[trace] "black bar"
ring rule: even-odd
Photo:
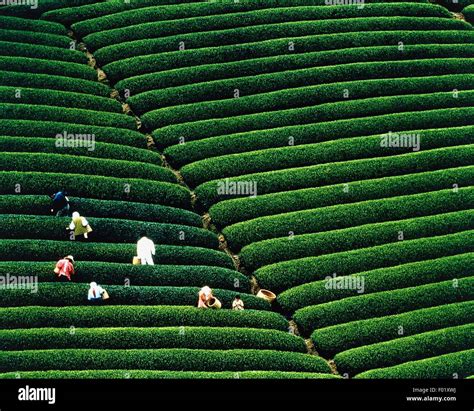
[[[34,380],[19,379],[0,381],[0,411],[13,411],[26,409],[43,410],[69,410],[83,407],[87,410],[104,409],[114,406],[118,407],[131,406],[133,411],[150,404],[146,409],[169,408],[175,402],[178,408],[187,403],[195,407],[201,407],[203,402],[209,401],[221,410],[235,405],[241,408],[261,402],[267,405],[291,404],[292,408],[303,407],[302,401],[307,401],[315,410],[325,406],[334,407],[338,406],[359,407],[384,411],[384,408],[398,410],[449,410],[472,411],[474,407],[474,380],[229,380]],[[55,404],[49,404],[45,401],[18,401],[19,388],[55,388]],[[416,397],[422,399],[408,401],[406,397]],[[436,401],[427,397],[439,397]]]

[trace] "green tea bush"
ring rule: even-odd
[[[46,74],[62,76],[70,78],[78,78],[91,81],[97,81],[97,72],[92,68],[86,65],[70,62],[49,61],[44,59],[22,57],[0,56],[0,69],[7,71],[19,72],[23,73]]]
[[[280,314],[270,311],[260,311],[249,309],[240,312],[228,309],[212,310],[207,310],[184,306],[162,306],[120,305],[116,306],[97,306],[59,307],[52,309],[48,307],[30,307],[0,308],[0,329],[47,328],[54,327],[67,328],[74,324],[77,328],[116,327],[170,327],[181,326],[210,327],[231,327],[269,329],[288,331],[288,321]]]
[[[216,234],[202,228],[171,224],[164,224],[156,222],[143,222],[121,219],[86,217],[94,230],[89,241],[107,243],[132,243],[138,240],[140,232],[147,232],[149,237],[159,244],[192,246],[217,249],[219,244]],[[4,214],[0,220],[0,237],[4,239],[25,239],[66,240],[70,239],[70,232],[64,228],[69,225],[70,217],[58,218],[54,216],[20,215]]]
[[[213,223],[219,227],[223,227],[244,221],[277,214],[314,208],[323,207],[393,197],[399,195],[406,195],[439,190],[450,187],[456,182],[460,188],[474,184],[474,166],[468,166],[411,174],[351,182],[347,185],[348,190],[344,190],[344,186],[340,184],[261,195],[255,197],[230,199],[217,203],[210,208],[209,213]]]
[[[128,179],[89,175],[56,173],[38,172],[29,172],[1,171],[0,176],[0,194],[21,194],[26,195],[37,194],[51,194],[65,187],[68,188],[69,195],[97,199],[133,201],[144,203],[151,203],[186,209],[191,209],[191,196],[189,190],[177,184],[132,178]]]
[[[454,96],[453,92],[446,92],[370,98],[321,104],[320,105],[269,112],[250,114],[240,116],[198,121],[162,127],[154,132],[154,136],[160,141],[171,141],[181,138],[185,141],[199,140],[211,137],[257,130],[262,130],[294,125],[312,124],[321,122],[380,115],[396,112],[404,112],[430,110],[446,108],[466,107],[474,105],[474,91],[464,89]],[[142,117],[143,123],[149,127],[155,127],[156,112],[152,111]]]
[[[282,331],[239,328],[183,327],[169,327],[165,328],[109,328],[77,329],[72,335],[70,328],[58,328],[11,330],[0,330],[0,349],[5,350],[29,350],[90,348],[95,349],[156,349],[165,348],[216,349],[254,349],[297,352],[306,353],[306,346],[302,338]]]
[[[19,172],[38,171],[64,173],[64,174],[71,173],[85,175],[112,176],[117,177],[147,179],[172,183],[176,183],[176,178],[172,171],[166,168],[152,164],[122,160],[86,157],[67,154],[69,149],[65,148],[63,154],[35,153],[0,153],[0,168],[6,171]]]
[[[136,255],[136,244],[91,243],[71,241],[33,240],[0,240],[0,244],[3,248],[0,252],[0,261],[49,261],[58,260],[71,253],[77,261],[95,261],[121,263],[132,263],[133,256]],[[169,245],[156,245],[156,253],[154,260],[156,264],[169,265],[198,265],[213,266],[234,269],[233,261],[224,252],[207,248]]]
[[[364,137],[360,137],[309,144],[260,150],[246,153],[232,154],[198,161],[184,166],[180,171],[187,183],[196,186],[205,182],[222,178],[281,169],[300,167],[323,163],[345,161],[366,158],[388,156],[416,151],[421,149],[426,150],[444,147],[468,144],[474,142],[474,127],[460,127],[456,128],[439,129],[416,132],[410,132],[410,138],[415,135],[419,140],[419,147],[415,148],[412,144],[398,148],[382,146],[383,137],[387,137],[388,134]]]
[[[426,193],[365,201],[351,204],[330,206],[258,218],[240,223],[224,228],[223,232],[230,247],[237,250],[249,244],[280,237],[286,237],[286,239],[277,239],[273,242],[264,242],[270,248],[288,239],[289,233],[293,233],[291,241],[299,239],[304,234],[324,232],[369,224],[408,219],[474,208],[474,186],[457,190],[449,189]],[[293,247],[288,243],[289,255]],[[248,247],[248,255],[252,255],[251,247]],[[244,258],[253,266],[251,259]],[[258,250],[260,246],[256,245],[254,251]],[[349,231],[345,231],[349,236]],[[262,264],[266,263],[265,259]]]
[[[326,280],[309,283],[288,290],[278,295],[278,302],[285,312],[293,312],[306,306],[324,303],[358,295],[362,292],[366,294],[438,282],[455,278],[469,277],[474,270],[473,253],[466,253],[457,255],[405,264],[393,267],[384,268],[358,273],[351,277],[340,277],[341,285],[346,281],[360,280],[364,281],[362,291],[355,288],[329,288],[330,283]]]
[[[375,379],[379,378],[388,379],[441,379],[464,378],[472,374],[474,370],[474,349],[462,351],[416,361],[409,362],[395,366],[367,371],[355,376],[355,378],[364,378]]]
[[[75,264],[76,274],[74,280],[83,283],[88,283],[95,281],[100,284],[160,286],[201,286],[207,284],[212,287],[250,293],[250,283],[248,278],[239,272],[227,268],[203,266],[158,265],[150,266],[98,262],[80,261]],[[29,276],[34,274],[40,282],[52,282],[56,276],[52,272],[55,262],[26,262],[16,261],[14,262],[0,262],[0,272],[17,276]]]
[[[330,254],[308,257],[295,260],[285,261],[260,268],[254,273],[261,287],[275,291],[282,291],[303,284],[324,279],[334,273],[340,276],[413,262],[474,251],[472,230],[448,235],[393,242],[387,244]],[[398,235],[396,230],[394,236]]]
[[[318,352],[326,358],[332,358],[336,353],[358,347],[421,333],[453,326],[471,323],[474,321],[474,301],[468,301],[459,303],[449,304],[415,310],[404,313],[356,321],[317,329],[312,333],[311,338]]]
[[[388,367],[407,362],[412,361],[420,360],[426,357],[432,357],[454,352],[470,349],[474,343],[474,324],[468,324],[455,327],[451,327],[397,339],[395,340],[356,348],[337,354],[334,359],[339,372],[350,375],[354,375],[372,369]]]
[[[220,201],[232,198],[250,196],[244,193],[234,194],[230,191],[226,194],[219,189],[224,185],[230,187],[240,182],[250,182],[257,187],[258,196],[273,193],[308,188],[339,184],[351,184],[356,181],[395,176],[472,165],[473,144],[464,146],[450,147],[386,157],[352,160],[344,162],[320,164],[312,166],[258,173],[254,174],[207,182],[197,187],[195,191],[201,206],[207,207]]]
[[[0,372],[6,372],[10,371],[47,370],[54,369],[59,370],[100,369],[106,364],[110,369],[129,369],[133,368],[155,370],[195,371],[243,371],[247,370],[292,371],[327,373],[331,372],[329,365],[322,358],[301,353],[275,351],[271,350],[229,350],[177,349],[111,350],[74,349],[70,350],[54,350],[6,351],[0,352]]]
[[[199,215],[191,211],[155,204],[151,204],[128,201],[121,201],[101,199],[102,200],[76,197],[69,197],[71,210],[79,210],[87,215],[87,217],[114,218],[175,224],[180,224],[197,227],[202,227],[202,221]],[[42,215],[50,215],[51,199],[46,195],[0,195],[0,214],[19,214]]]
[[[56,107],[41,105],[28,105],[18,104],[0,103],[0,118],[5,119],[19,119],[40,121],[41,120],[80,124],[84,124],[84,129],[88,125],[121,128],[126,128],[132,130],[136,130],[136,123],[133,117],[125,115],[121,113],[97,112],[92,110],[88,110],[72,108]]]
[[[40,105],[64,107],[84,109],[106,112],[122,113],[122,105],[116,100],[93,95],[89,95],[81,93],[50,90],[26,89],[21,89],[19,94],[18,88],[12,87],[0,87],[0,103],[11,103],[33,105]]]
[[[140,40],[128,43],[126,51],[122,45],[109,46],[96,51],[93,55],[103,64],[123,58],[125,53],[133,54],[135,49],[140,54],[148,54],[152,50],[161,50],[160,59],[155,61],[156,72],[142,75],[133,76],[118,82],[115,87],[122,92],[129,89],[133,96],[148,91],[169,87],[174,87],[195,82],[196,77],[203,82],[207,81],[269,73],[315,66],[321,56],[328,58],[337,54],[341,61],[352,61],[372,59],[376,56],[383,60],[401,60],[406,53],[416,59],[422,53],[431,53],[439,47],[444,50],[449,45],[462,44],[468,46],[474,40],[474,32],[467,30],[462,31],[456,30],[396,31],[355,32],[298,37],[297,46],[292,54],[288,54],[288,42],[295,40],[291,38],[276,39],[235,45],[175,51],[177,42],[169,43],[169,52],[164,53],[164,39],[154,39]],[[403,55],[399,52],[398,47],[388,45],[400,42],[405,45]],[[344,60],[343,54],[348,56],[349,60]],[[340,51],[343,44],[344,54]]]
[[[146,149],[146,139],[144,135],[135,130],[112,128],[114,127],[103,127],[60,122],[43,121],[39,122],[34,120],[18,120],[2,120],[0,123],[0,134],[4,136],[9,136],[55,138],[59,134],[64,135],[64,131],[68,134],[81,135],[94,134],[96,143],[110,143]]]
[[[30,289],[4,289],[0,290],[1,299],[0,306],[5,307],[30,306],[47,306],[51,307],[78,306],[92,304],[87,300],[88,284],[40,283],[37,292],[32,293]],[[103,285],[111,297],[106,303],[110,305],[176,305],[197,306],[199,287],[131,286]],[[267,301],[250,294],[239,293],[247,308],[251,309],[270,310],[270,305]],[[222,303],[222,307],[231,308],[232,302],[239,291],[214,289],[213,293]]]
[[[472,300],[474,296],[474,276],[453,281],[452,280],[431,284],[416,286],[397,290],[393,290],[347,298],[341,300],[303,308],[294,313],[294,319],[304,334],[310,333],[315,329],[337,324],[346,323],[351,321],[396,314],[413,310],[445,304]]]

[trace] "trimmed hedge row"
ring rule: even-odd
[[[73,334],[70,328],[56,328],[13,330],[0,330],[0,349],[9,351],[56,349],[154,349],[165,348],[228,349],[256,349],[297,352],[306,352],[306,345],[302,338],[282,331],[238,328],[183,327],[169,327],[165,328],[108,328],[76,329]]]
[[[202,228],[171,224],[165,224],[154,222],[143,222],[121,219],[87,217],[94,231],[91,237],[91,242],[110,243],[132,243],[136,242],[141,231],[146,231],[149,237],[159,244],[192,246],[218,249],[219,243],[216,234]],[[0,220],[0,238],[5,239],[21,239],[70,240],[70,232],[64,228],[70,223],[70,217],[58,218],[54,216],[21,215],[3,214]]]
[[[122,263],[131,263],[134,255],[136,255],[136,244],[126,244],[92,243],[69,241],[35,240],[0,240],[0,261],[48,261],[57,260],[69,254],[73,255],[76,261],[96,261]],[[157,245],[154,260],[156,264],[165,265],[197,265],[214,266],[234,269],[234,264],[230,257],[221,251],[206,248],[185,246],[163,245]]]
[[[466,350],[474,346],[474,324],[468,324],[455,327],[446,328],[390,341],[352,349],[338,354],[334,358],[338,371],[350,375],[354,375],[371,369],[387,367],[402,363],[459,351]]]
[[[470,300],[474,299],[474,277],[459,279],[389,291],[351,297],[336,301],[303,308],[295,312],[294,319],[304,334],[308,334],[315,329],[362,319],[385,316],[438,305]]]
[[[179,306],[138,306],[120,305],[118,306],[99,306],[59,307],[52,310],[50,307],[34,307],[0,308],[0,328],[4,329],[66,327],[73,326],[77,328],[90,327],[160,327],[183,326],[234,327],[243,327],[265,329],[273,329],[283,331],[288,331],[288,321],[280,314],[270,311],[258,311],[250,309],[239,312],[225,309],[217,310],[204,310],[193,307]]]
[[[325,35],[311,35],[297,38],[297,47],[289,54],[289,42],[296,42],[291,38],[261,41],[254,43],[176,51],[176,43],[170,45],[172,52],[162,53],[155,65],[158,72],[135,76],[120,81],[114,86],[121,91],[128,90],[134,95],[151,90],[180,86],[185,84],[194,83],[196,78],[207,81],[289,70],[311,66],[315,64],[312,59],[328,51],[340,50],[342,44],[347,54],[357,53],[357,49],[364,48],[368,51],[385,50],[389,51],[394,47],[386,45],[401,42],[405,45],[403,54],[398,53],[396,60],[403,58],[405,51],[412,55],[416,47],[430,48],[445,44],[471,44],[474,37],[473,31],[449,31],[430,30],[426,31],[382,31],[358,33],[355,32]],[[117,46],[110,46],[97,51],[94,56],[103,64],[123,57],[123,50],[116,51]],[[133,49],[140,49],[141,44],[145,47],[151,47],[154,43],[163,41],[154,39],[131,42]],[[145,49],[142,54],[150,54]]]
[[[261,268],[254,273],[261,287],[275,291],[285,290],[295,286],[323,279],[336,273],[340,276],[386,267],[427,259],[431,259],[473,251],[472,230],[463,232],[442,236],[403,241],[365,248],[283,262]]]
[[[474,145],[466,145],[431,150],[386,157],[367,159],[353,160],[336,163],[327,163],[319,165],[252,174],[221,180],[214,180],[198,186],[195,191],[200,204],[208,207],[218,202],[231,198],[249,196],[243,193],[235,194],[222,194],[220,188],[224,182],[228,188],[237,183],[251,182],[257,187],[258,195],[289,191],[304,188],[340,184],[338,183],[348,184],[355,181],[409,174],[471,165]]]
[[[423,111],[389,114],[359,118],[348,119],[303,125],[291,126],[226,135],[182,143],[178,141],[172,146],[165,149],[164,153],[171,163],[180,161],[193,162],[208,158],[271,148],[287,147],[291,141],[295,145],[309,144],[345,138],[364,136],[387,133],[387,129],[393,132],[452,127],[454,123],[458,126],[471,125],[474,120],[474,110],[471,106],[463,108],[438,109]],[[159,146],[160,140],[155,140]]]
[[[465,324],[474,322],[474,301],[450,304],[421,309],[405,313],[364,320],[360,320],[317,329],[310,335],[317,351],[326,358],[332,358],[336,353],[358,347],[412,335],[452,326]]]
[[[474,90],[462,90],[455,97],[452,92],[438,92],[423,94],[415,94],[368,98],[357,100],[335,102],[305,107],[269,112],[249,114],[239,116],[205,120],[166,126],[154,131],[154,136],[160,141],[166,143],[180,138],[186,141],[198,140],[210,137],[256,130],[262,130],[294,125],[312,124],[343,119],[348,119],[402,112],[418,111],[448,108],[465,107],[474,106]],[[154,127],[156,111],[152,111],[141,117],[145,126]]]
[[[338,277],[342,286],[346,281],[363,280],[363,290],[358,290],[354,288],[337,288],[337,283],[332,283],[336,286],[332,288],[327,279],[298,286],[285,291],[278,296],[278,304],[287,312],[293,312],[306,306],[318,304],[358,295],[362,292],[366,294],[443,281],[449,279],[467,277],[471,275],[474,270],[474,253],[467,253],[457,255],[399,265],[394,267],[384,268],[358,273],[349,277]]]
[[[94,146],[76,147],[57,147],[55,139],[49,138],[42,138],[15,136],[0,136],[0,151],[5,152],[22,152],[56,154],[100,158],[122,160],[129,162],[140,162],[153,164],[154,166],[163,164],[161,157],[157,152],[117,144],[101,143],[94,142]]]
[[[90,134],[95,136],[95,141],[99,143],[110,143],[146,149],[147,148],[145,136],[137,131],[126,129],[121,129],[110,127],[104,127],[58,122],[27,120],[2,120],[0,123],[0,135],[7,136],[34,137],[55,138],[59,134],[63,135],[65,131],[69,134],[80,135],[85,135]]]
[[[87,59],[84,53],[78,50],[62,49],[46,46],[25,44],[21,44],[13,42],[4,41],[0,41],[0,55],[5,56],[13,56],[33,58],[46,59],[57,61],[74,62],[76,63],[87,64]]]
[[[472,5],[465,7],[462,11],[462,13],[467,21],[469,21],[471,24],[474,23],[474,5]]]
[[[49,22],[40,20],[36,20],[26,19],[14,17],[4,16],[0,16],[0,24],[3,29],[9,29],[36,32],[64,35],[68,34],[64,26],[60,24],[53,22]]]
[[[416,361],[413,361],[387,368],[370,370],[355,376],[355,378],[365,378],[374,379],[378,378],[389,379],[395,378],[400,379],[441,379],[464,378],[470,375],[474,372],[474,349],[462,351]]]
[[[70,92],[51,90],[27,89],[23,88],[19,89],[14,87],[0,87],[0,102],[5,103],[14,103],[19,104],[57,106],[62,107],[86,109],[90,110],[99,111],[119,113],[123,113],[122,105],[116,100],[93,95],[89,95],[81,93]]]
[[[130,116],[119,113],[99,112],[92,110],[36,105],[11,104],[7,103],[0,103],[0,118],[5,119],[18,119],[33,120],[56,121],[79,124],[84,124],[84,128],[90,125],[119,128],[126,128],[132,130],[136,130],[137,126],[134,118]]]
[[[291,231],[284,237],[260,241],[245,246],[240,253],[241,262],[249,270],[254,270],[266,266],[320,255],[336,253],[355,249],[366,248],[399,241],[399,235],[403,232],[403,240],[410,240],[425,237],[439,236],[470,229],[474,229],[474,210],[459,210],[452,212],[448,208],[447,212],[427,216],[407,218],[402,220],[372,223],[346,228],[300,235],[293,235]],[[456,207],[466,207],[460,204]],[[234,243],[230,242],[231,249]]]
[[[19,172],[38,171],[65,173],[72,173],[84,175],[90,175],[138,178],[171,183],[177,183],[176,177],[171,170],[153,164],[121,160],[97,158],[82,156],[77,156],[66,154],[68,150],[66,147],[63,154],[33,153],[0,153],[0,168],[6,171],[10,170]]]
[[[467,23],[455,24],[448,20],[450,16],[443,7],[426,5],[385,5],[373,4],[361,8],[341,6],[294,6],[290,8],[285,7],[232,12],[221,15],[218,14],[158,21],[153,17],[147,22],[136,24],[132,23],[122,27],[100,30],[84,36],[84,42],[94,50],[116,44],[117,39],[125,39],[124,42],[155,38],[175,39],[175,45],[179,44],[178,38],[196,48],[209,47],[219,45],[216,40],[220,37],[223,45],[254,42],[258,40],[260,35],[262,40],[294,36],[348,32],[348,26],[353,27],[355,32],[397,29],[409,29],[413,30],[434,29],[444,30],[455,29],[468,29]],[[397,20],[398,26],[391,24],[392,20]],[[424,20],[430,21],[431,25],[426,25]],[[388,24],[379,24],[380,20]],[[310,24],[314,29],[310,30]]]
[[[231,99],[203,102],[157,109],[143,115],[144,120],[146,125],[156,128],[176,124],[213,119],[227,118],[235,116],[247,115],[280,110],[300,109],[306,107],[323,104],[347,101],[344,91],[350,92],[351,100],[367,99],[371,98],[418,94],[424,95],[436,92],[448,92],[453,93],[453,89],[460,90],[467,90],[472,89],[474,82],[474,75],[460,74],[462,75],[453,75],[430,77],[399,78],[336,83],[283,90]],[[156,108],[152,101],[144,104],[151,109]],[[130,102],[135,110],[132,101],[133,97]],[[137,99],[142,96],[138,94]]]
[[[98,199],[133,201],[156,204],[187,209],[191,209],[191,196],[189,190],[180,185],[163,182],[139,179],[126,179],[111,177],[88,175],[36,172],[9,172],[1,171],[0,176],[0,194],[38,194],[43,195],[52,193],[62,188],[67,187],[70,196],[84,197]]]
[[[48,20],[59,22],[67,26],[79,21],[87,20],[109,15],[132,9],[160,5],[168,5],[186,3],[186,6],[200,0],[132,0],[128,2],[124,2],[121,0],[108,0],[105,2],[87,4],[75,7],[67,7],[59,9],[47,11],[42,14],[41,18]]]
[[[346,191],[344,185],[339,184],[321,187],[296,190],[247,198],[240,198],[223,201],[212,206],[209,211],[212,222],[219,227],[223,227],[261,217],[314,208],[366,201],[403,195],[415,194],[439,190],[452,186],[456,183],[460,187],[474,185],[474,166],[444,169],[439,171],[425,172],[369,180],[357,181],[349,183]]]
[[[61,76],[56,76],[44,74],[28,73],[24,73],[4,71],[0,79],[0,85],[21,88],[33,88],[48,89],[73,92],[96,95],[96,96],[109,97],[112,90],[106,85],[99,82]]]
[[[472,26],[464,21],[445,18],[420,17],[362,17],[357,18],[280,23],[213,31],[209,31],[168,36],[162,41],[166,44],[174,44],[175,51],[181,42],[192,44],[194,48],[254,42],[285,37],[299,37],[318,34],[334,34],[344,32],[353,32],[403,30],[469,30]],[[131,57],[104,65],[103,69],[113,82],[126,78],[160,70],[155,63],[160,60],[159,54],[151,54],[146,56]],[[117,38],[125,38],[129,41],[153,37],[163,22],[159,22],[155,24],[138,25],[142,30],[137,30],[136,26],[132,26],[127,29],[120,29],[99,33],[92,34],[84,38],[85,43],[93,49],[97,49],[112,44],[116,43]]]
[[[0,372],[36,370],[65,370],[98,369],[103,368],[104,364],[113,369],[137,369],[191,371],[218,371],[271,370],[331,373],[329,365],[322,358],[301,353],[272,351],[273,350],[225,350],[179,349],[137,350],[110,350],[75,349],[71,350],[55,350],[7,351],[0,352]]]
[[[154,204],[141,203],[126,201],[119,201],[100,199],[101,200],[87,198],[69,197],[71,210],[79,210],[87,214],[87,217],[117,218],[175,224],[183,224],[189,226],[202,227],[202,221],[199,215],[191,211]],[[42,215],[50,215],[51,199],[45,195],[25,195],[18,194],[14,195],[0,195],[0,214],[19,214]]]
[[[7,71],[41,74],[46,74],[62,76],[72,78],[78,78],[86,80],[95,81],[97,80],[97,72],[90,66],[77,63],[69,62],[50,61],[45,59],[10,56],[0,56],[0,69]]]
[[[411,131],[406,134],[411,134],[410,139],[415,135],[419,140],[420,145],[417,149],[411,144],[406,147],[382,147],[382,138],[388,134],[332,140],[327,142],[275,148],[228,155],[205,159],[185,165],[180,171],[187,183],[191,185],[196,186],[205,182],[221,178],[282,169],[299,167],[323,163],[345,161],[357,159],[387,156],[415,151],[474,143],[474,126],[467,127],[427,130],[422,130],[418,132]],[[186,163],[186,157],[180,161]]]
[[[439,58],[407,60],[398,61],[398,57],[395,61],[379,61],[359,62],[318,67],[313,67],[259,75],[204,82],[157,90],[145,93],[145,97],[149,98],[152,106],[163,107],[194,103],[204,101],[226,99],[236,100],[234,96],[234,90],[239,90],[240,98],[287,89],[317,85],[399,77],[407,77],[434,76],[454,74],[466,74],[470,72],[469,68],[472,64],[472,58]],[[149,127],[153,126],[153,115],[147,113]],[[212,133],[201,133],[195,139],[216,135]],[[344,92],[343,86],[339,94]]]
[[[71,47],[72,40],[66,35],[61,35],[46,33],[41,33],[32,31],[14,30],[10,30],[1,28],[0,31],[0,40],[5,41],[10,41],[16,43],[34,44],[47,46],[66,49]]]
[[[222,371],[214,372],[170,371],[142,370],[88,370],[86,371],[41,371],[6,373],[0,373],[0,379],[17,379],[20,374],[20,378],[33,379],[133,379],[137,378],[142,379],[148,378],[153,379],[214,379],[233,379],[237,378],[242,379],[280,379],[284,380],[293,379],[339,379],[339,376],[332,374],[311,373],[305,372],[269,371],[251,371],[229,372]]]
[[[27,306],[47,306],[51,307],[74,306],[79,306],[91,304],[87,299],[89,284],[38,283],[38,292],[32,292],[28,289],[0,289],[1,298],[0,306],[4,307]],[[196,306],[198,299],[198,293],[201,287],[129,286],[105,285],[110,297],[106,304],[113,305],[179,305]],[[240,293],[241,297],[248,309],[270,310],[270,305],[267,301],[250,294]],[[240,292],[233,290],[214,289],[213,293],[222,303],[222,307],[231,308],[233,299]]]
[[[472,56],[471,52],[474,48],[461,44],[449,45],[429,45],[407,46],[400,55],[400,48],[393,46],[359,48],[347,50],[310,53],[293,56],[284,56],[262,59],[249,60],[241,62],[239,67],[236,63],[216,64],[221,70],[226,68],[235,69],[235,77],[241,77],[249,73],[254,65],[262,70],[262,66],[267,68],[266,72],[271,70],[271,64],[289,65],[287,60],[293,61],[293,67],[289,66],[288,71],[300,68],[339,64],[359,63],[371,61],[400,60],[413,60],[422,55],[425,59],[442,57],[446,58],[465,57]],[[259,104],[256,108],[261,107],[260,111],[268,111],[277,107],[294,107],[301,103],[294,94],[300,94],[303,100],[307,97],[311,101],[320,101],[324,96],[305,93],[305,88],[295,89],[286,89],[266,95],[254,97],[255,102]],[[221,111],[227,115],[238,110],[249,112],[254,109],[246,103],[250,96],[245,96],[237,99],[218,101],[206,101],[198,105],[189,106],[197,109],[207,108],[213,111],[215,116],[222,116]],[[149,91],[134,95],[127,100],[133,107],[135,112],[142,113],[168,105],[168,100],[162,101],[162,93],[156,90]],[[361,87],[357,82],[346,82],[341,85],[350,90],[352,96],[357,94]],[[203,70],[201,65],[187,70],[196,74]],[[332,83],[331,86],[311,86],[311,90],[318,90],[336,86]],[[268,100],[268,96],[278,98],[279,95],[289,101]],[[194,119],[205,118],[203,112],[197,112]],[[218,70],[211,65],[206,65],[212,72]],[[275,67],[273,71],[282,71],[281,67]],[[163,87],[173,87],[174,84],[164,84]],[[184,97],[184,102],[189,104],[189,97]],[[326,99],[333,100],[335,96],[329,95]],[[205,80],[205,76],[198,77],[201,82]],[[391,79],[384,82],[390,83],[397,80]],[[174,74],[180,70],[171,70]],[[339,89],[338,99],[340,99],[341,94]],[[423,77],[424,81],[431,81]],[[169,113],[163,109],[164,114]],[[373,81],[366,84],[372,85]],[[212,96],[208,96],[213,100],[215,100]],[[169,74],[168,70],[165,74]]]
[[[5,15],[19,16],[29,18],[39,18],[43,12],[60,8],[65,7],[70,7],[93,3],[97,1],[103,1],[101,0],[42,0],[38,2],[38,6],[36,9],[32,9],[31,6],[18,4],[19,5],[11,5],[0,8],[0,14]]]
[[[133,0],[125,3],[120,0],[108,0],[107,2],[99,3],[77,7],[71,7],[45,12],[42,16],[42,18],[59,22],[68,25],[80,21],[87,20],[138,8],[164,5],[168,5],[168,8],[172,8],[174,4],[186,3],[182,6],[183,11],[194,10],[199,0]],[[257,1],[246,1],[246,3],[251,3],[253,7],[276,7],[297,5],[301,4],[306,5],[321,5],[325,4],[324,0],[267,0],[263,3]],[[427,3],[429,0],[412,0],[413,3]],[[370,3],[375,2],[378,0],[368,0],[364,3]],[[400,0],[385,0],[385,2],[397,2]],[[213,6],[217,8],[219,3],[213,2]],[[237,8],[240,5],[236,3]]]
[[[214,30],[232,27],[238,27],[275,22],[297,21],[302,20],[378,16],[400,16],[451,17],[445,8],[424,3],[406,4],[369,4],[360,9],[337,6],[331,7],[323,6],[319,1],[319,7],[312,2],[305,1],[288,4],[279,2],[259,3],[255,2],[235,3],[226,2],[210,3],[197,3],[184,6],[180,5],[164,7],[150,7],[133,10],[79,22],[74,24],[72,28],[81,37],[94,33],[112,30],[130,26],[160,21],[169,25],[168,31],[165,25],[159,27],[163,32],[154,33],[157,37],[174,33],[182,33],[206,30]],[[283,19],[279,16],[284,13]]]
[[[149,266],[111,263],[89,262],[77,262],[75,266],[76,274],[73,281],[88,283],[95,281],[100,284],[111,284],[124,285],[122,284],[153,286],[199,286],[207,284],[212,287],[250,293],[250,283],[247,277],[236,271],[225,268],[202,266],[161,265]],[[52,270],[55,262],[0,262],[0,272],[17,276],[29,276],[34,274],[40,282],[52,282],[55,277]]]
[[[273,246],[287,240],[290,232],[297,236],[291,239],[292,241],[304,238],[300,235],[339,230],[369,224],[374,228],[373,224],[419,217],[424,217],[449,212],[464,210],[474,207],[474,186],[457,190],[449,189],[425,193],[400,196],[375,200],[362,201],[358,203],[330,206],[263,217],[243,222],[224,228],[223,233],[231,249],[239,250],[246,245],[276,238]],[[252,267],[252,251],[250,251],[250,264]],[[292,245],[288,245],[291,254]],[[260,248],[257,244],[256,249]]]

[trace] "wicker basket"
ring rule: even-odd
[[[216,298],[215,297],[211,297],[207,304],[209,308],[221,309],[220,308],[222,307],[222,303]]]
[[[257,294],[256,296],[260,298],[264,299],[270,302],[270,303],[274,301],[276,299],[276,295],[272,292],[268,290],[262,289],[260,289]]]

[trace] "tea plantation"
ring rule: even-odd
[[[43,0],[35,11],[25,6],[0,6],[0,279],[36,276],[37,290],[0,286],[0,378],[427,378],[464,378],[474,375],[474,52],[473,7],[468,0],[438,4],[426,1],[226,0],[201,1],[185,0]],[[86,217],[93,229],[88,240],[72,239],[66,229],[72,217],[52,215],[50,194],[67,188],[71,209]],[[155,265],[132,265],[139,233],[146,232],[156,245]],[[66,255],[74,255],[76,272],[71,283],[55,282],[54,264]],[[200,288],[210,286],[222,309],[196,309]],[[111,299],[94,305],[86,298],[91,281],[105,287]],[[69,137],[91,136],[89,146],[68,145]],[[277,294],[273,303],[258,296],[260,288]],[[232,301],[240,294],[246,310],[232,310]]]

